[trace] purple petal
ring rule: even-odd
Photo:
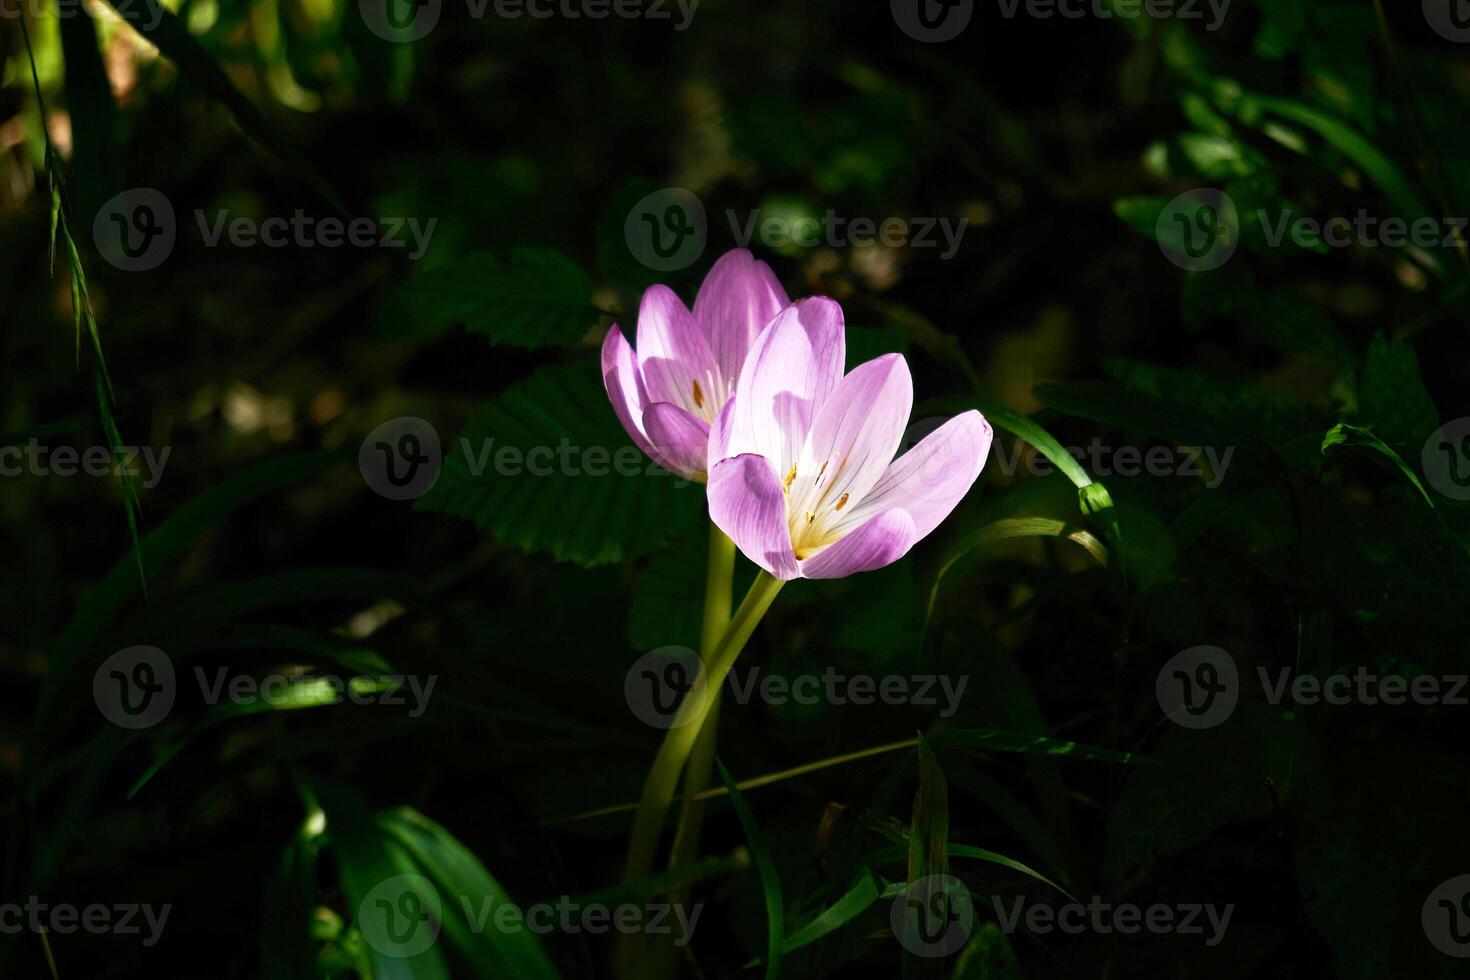
[[[724,460],[710,470],[707,493],[711,520],[730,538],[749,559],[776,577],[785,580],[796,578],[800,573],[792,548],[786,520],[785,496],[779,479],[767,458],[746,453]]]
[[[912,518],[905,511],[894,509],[876,515],[844,537],[823,549],[812,557],[798,563],[802,577],[814,579],[840,578],[860,572],[881,568],[904,556],[917,538]]]
[[[649,402],[670,402],[705,420],[711,419],[727,395],[716,366],[713,353],[702,329],[677,295],[665,286],[655,285],[645,291],[640,307],[637,326],[637,354]]]
[[[640,450],[652,456],[651,447],[641,427],[642,412],[647,400],[633,350],[618,326],[614,324],[605,337],[601,352],[601,362],[604,384],[616,416]]]
[[[706,471],[732,454],[727,451],[734,408],[734,398],[724,405],[711,424],[707,452]]]
[[[976,481],[988,457],[993,437],[991,426],[978,411],[968,411],[949,420],[892,463],[850,516],[839,525],[855,526],[875,514],[895,508],[907,512],[915,522],[916,542],[931,533],[954,509]]]
[[[757,260],[746,249],[736,249],[725,254],[713,266],[701,286],[694,303],[694,316],[707,333],[724,378],[733,379],[737,377],[753,342],[760,332],[789,302],[787,294],[767,265]]]
[[[856,508],[887,470],[901,441],[912,405],[912,384],[907,364],[901,355],[890,354],[862,364],[842,379],[830,397],[823,403],[803,449],[788,491],[797,556],[832,541],[831,529],[845,518],[844,508]]]
[[[666,402],[657,402],[647,406],[643,415],[643,426],[652,447],[651,455],[665,468],[686,478],[703,482],[705,478],[707,444],[710,428],[704,421],[695,418],[681,408]]]
[[[765,456],[784,476],[795,463],[818,408],[840,381],[846,354],[842,309],[832,300],[817,296],[796,302],[777,315],[758,337],[744,363],[736,388],[735,405],[725,452],[729,455],[752,453]]]

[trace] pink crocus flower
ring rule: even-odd
[[[947,421],[896,460],[912,406],[912,380],[904,357],[891,353],[866,362],[844,376],[845,348],[842,311],[835,301],[815,296],[786,308],[760,333],[740,373],[732,402],[717,416],[709,442],[708,497],[710,518],[751,560],[777,578],[837,578],[885,566],[899,559],[947,517],[978,478],[992,443],[992,428],[978,411],[968,411]]]
[[[762,329],[790,301],[769,267],[742,248],[727,253],[714,264],[698,291],[692,313],[669,287],[655,284],[644,293],[637,318],[636,353],[615,323],[609,331],[602,346],[602,370],[606,389],[619,420],[639,448],[670,471],[699,482],[706,480],[707,442],[711,423],[729,400],[750,347]]]

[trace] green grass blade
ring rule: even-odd
[[[777,980],[780,974],[780,964],[784,938],[784,903],[779,879],[765,837],[735,782],[722,762],[716,758],[716,766],[746,835],[761,881],[766,906],[768,933],[765,977],[769,980]]]

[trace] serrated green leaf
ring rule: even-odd
[[[502,255],[485,252],[475,253],[417,276],[400,287],[396,300],[411,320],[405,331],[418,338],[431,336],[456,325],[489,337],[493,343],[530,348],[573,345],[585,337],[601,315],[592,302],[594,284],[590,276],[572,260],[556,250],[520,247]]]
[[[704,489],[653,465],[631,442],[615,417],[594,363],[582,361],[546,367],[507,389],[480,409],[462,438],[447,452],[444,468],[432,490],[418,501],[418,508],[450,514],[468,520],[498,539],[525,549],[590,566],[621,562],[650,552],[673,535],[691,528],[704,512]],[[516,472],[495,462],[496,453],[507,446],[517,448],[523,463]]]

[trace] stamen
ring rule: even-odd
[[[835,505],[835,510],[841,510],[847,502],[850,494],[845,491]]]
[[[698,380],[692,381],[693,397],[696,407],[702,409],[704,405],[704,399],[702,390]]]
[[[785,479],[783,486],[783,491],[788,491],[794,480],[797,474],[797,469],[795,464],[793,464]]]
[[[814,512],[807,512],[805,515],[806,523],[809,525],[814,522],[815,516]]]

